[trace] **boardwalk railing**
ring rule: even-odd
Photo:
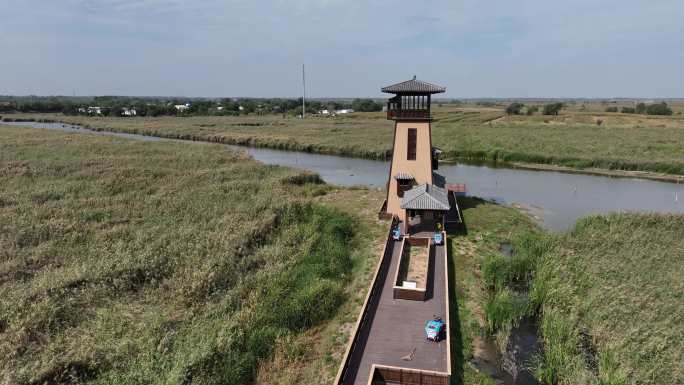
[[[371,385],[377,382],[384,383],[395,383],[405,385],[448,385],[450,380],[450,375],[446,373],[430,371],[404,368],[373,364],[371,371],[371,375],[368,381],[368,385]]]
[[[372,281],[371,286],[366,296],[361,312],[358,317],[356,324],[350,336],[347,348],[344,355],[334,383],[336,385],[342,384],[347,374],[348,364],[351,354],[357,346],[359,339],[359,334],[367,324],[369,320],[369,305],[381,291],[384,281],[378,279],[379,274],[385,266],[390,263],[393,250],[389,245],[393,242],[391,236],[391,231],[397,223],[396,219],[393,219],[387,233],[386,241],[383,250],[381,259],[377,265]]]
[[[448,265],[447,250],[447,245],[445,244],[442,255],[435,255],[435,258],[444,258],[444,269],[445,299],[446,341],[447,368],[446,372],[423,370],[373,364],[368,381],[369,385],[374,381],[385,382],[392,382],[403,385],[449,385],[451,373],[451,343],[449,299]],[[349,374],[349,362],[352,354],[357,347],[360,334],[365,327],[369,327],[369,305],[380,294],[384,281],[378,279],[381,272],[391,261],[393,249],[389,247],[392,243],[391,230],[396,224],[396,218],[391,224],[382,254],[382,258],[377,265],[371,285],[364,302],[362,310],[358,317],[356,324],[350,336],[348,345],[333,385],[342,385]],[[446,242],[446,232],[442,231],[442,236]]]

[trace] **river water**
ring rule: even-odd
[[[643,179],[575,174],[552,171],[538,171],[465,164],[440,164],[438,172],[445,176],[449,183],[466,183],[469,194],[520,208],[537,218],[542,226],[550,230],[561,231],[570,228],[578,218],[591,214],[624,211],[671,213],[684,213],[684,185]],[[248,152],[253,158],[264,163],[300,168],[317,173],[328,183],[345,186],[364,186],[384,189],[389,173],[389,162],[350,158],[335,156],[226,145],[231,149]],[[89,130],[75,126],[56,123],[18,122],[2,122],[6,124],[121,137],[140,140],[155,141],[159,138],[140,135]]]
[[[481,165],[439,165],[438,172],[446,177],[449,183],[466,183],[468,194],[521,208],[535,216],[545,228],[557,231],[565,230],[572,226],[578,218],[591,214],[618,211],[627,211],[684,213],[684,189],[684,185],[642,179],[609,177],[566,173],[551,171],[539,171],[492,167]],[[335,156],[231,146],[235,149],[247,151],[253,158],[268,164],[275,164],[305,169],[318,173],[326,182],[346,186],[360,185],[384,189],[389,173],[389,162],[347,158]]]

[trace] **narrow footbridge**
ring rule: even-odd
[[[394,290],[395,281],[402,253],[402,241],[396,241],[388,234],[386,244],[362,309],[352,334],[335,381],[335,385],[404,384],[423,385],[448,385],[451,373],[450,362],[449,303],[447,253],[445,245],[435,245],[430,242],[428,270],[424,301],[403,299],[395,299]],[[442,317],[446,322],[446,334],[444,339],[439,342],[432,342],[425,339],[424,324],[435,316]]]

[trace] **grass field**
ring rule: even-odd
[[[383,231],[367,210],[341,211],[346,207],[376,206],[380,198],[364,190],[343,190],[316,183],[316,179],[290,169],[263,165],[216,145],[140,142],[121,139],[0,126],[0,357],[0,383],[15,384],[71,383],[144,384],[199,383],[203,384],[288,383],[327,383],[333,378],[346,341],[346,325],[353,322],[375,260],[374,241]]]
[[[684,216],[621,214],[614,215],[589,217],[579,221],[573,230],[558,239],[557,246],[540,261],[532,292],[532,299],[541,304],[542,328],[546,351],[538,374],[548,382],[563,384],[684,384],[684,284],[684,240],[681,233],[684,228]]]
[[[444,157],[564,166],[579,169],[629,170],[684,175],[684,147],[680,145],[684,140],[684,105],[674,104],[675,116],[664,117],[602,112],[608,104],[577,102],[568,106],[560,116],[504,116],[504,103],[485,107],[472,104],[451,105],[434,105],[433,144],[445,151]],[[109,118],[68,117],[63,115],[6,115],[8,119],[26,118],[59,120],[82,124],[95,129],[129,132],[175,138],[218,142],[378,159],[385,159],[391,155],[393,124],[386,120],[383,113],[356,113],[347,116],[329,117],[312,117],[305,120],[275,116],[215,117]]]

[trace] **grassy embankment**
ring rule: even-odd
[[[684,215],[612,214],[581,219],[569,233],[554,235],[528,232],[514,238],[515,253],[509,260],[495,253],[485,258],[483,265],[483,279],[490,292],[484,308],[488,331],[496,335],[499,342],[505,343],[509,330],[523,317],[536,314],[539,318],[545,353],[534,363],[536,376],[548,384],[678,384],[684,381],[681,359],[684,354],[684,308],[682,299],[684,295],[684,242],[682,235]]]
[[[578,169],[622,170],[684,175],[684,148],[678,144],[684,142],[684,117],[680,115],[662,117],[603,112],[591,108],[581,109],[576,105],[569,106],[560,116],[504,116],[504,106],[480,107],[473,105],[434,105],[433,143],[445,151],[444,158],[514,162],[518,163],[561,166]],[[392,126],[381,113],[358,113],[334,118],[313,117],[305,120],[277,116],[217,117],[200,117],[180,118],[172,117],[124,119],[108,118],[69,117],[62,115],[6,115],[10,119],[50,119],[76,123],[100,130],[109,130],[184,139],[199,140],[378,159],[385,159],[391,154]]]
[[[11,384],[73,383],[198,383],[244,384],[256,380],[263,383],[328,383],[334,375],[346,341],[348,325],[353,322],[376,257],[372,246],[383,230],[366,210],[343,212],[340,207],[376,206],[380,198],[365,190],[343,190],[316,183],[316,177],[302,176],[290,169],[263,165],[218,146],[139,142],[113,138],[1,126],[0,135],[0,307],[0,382]]]

